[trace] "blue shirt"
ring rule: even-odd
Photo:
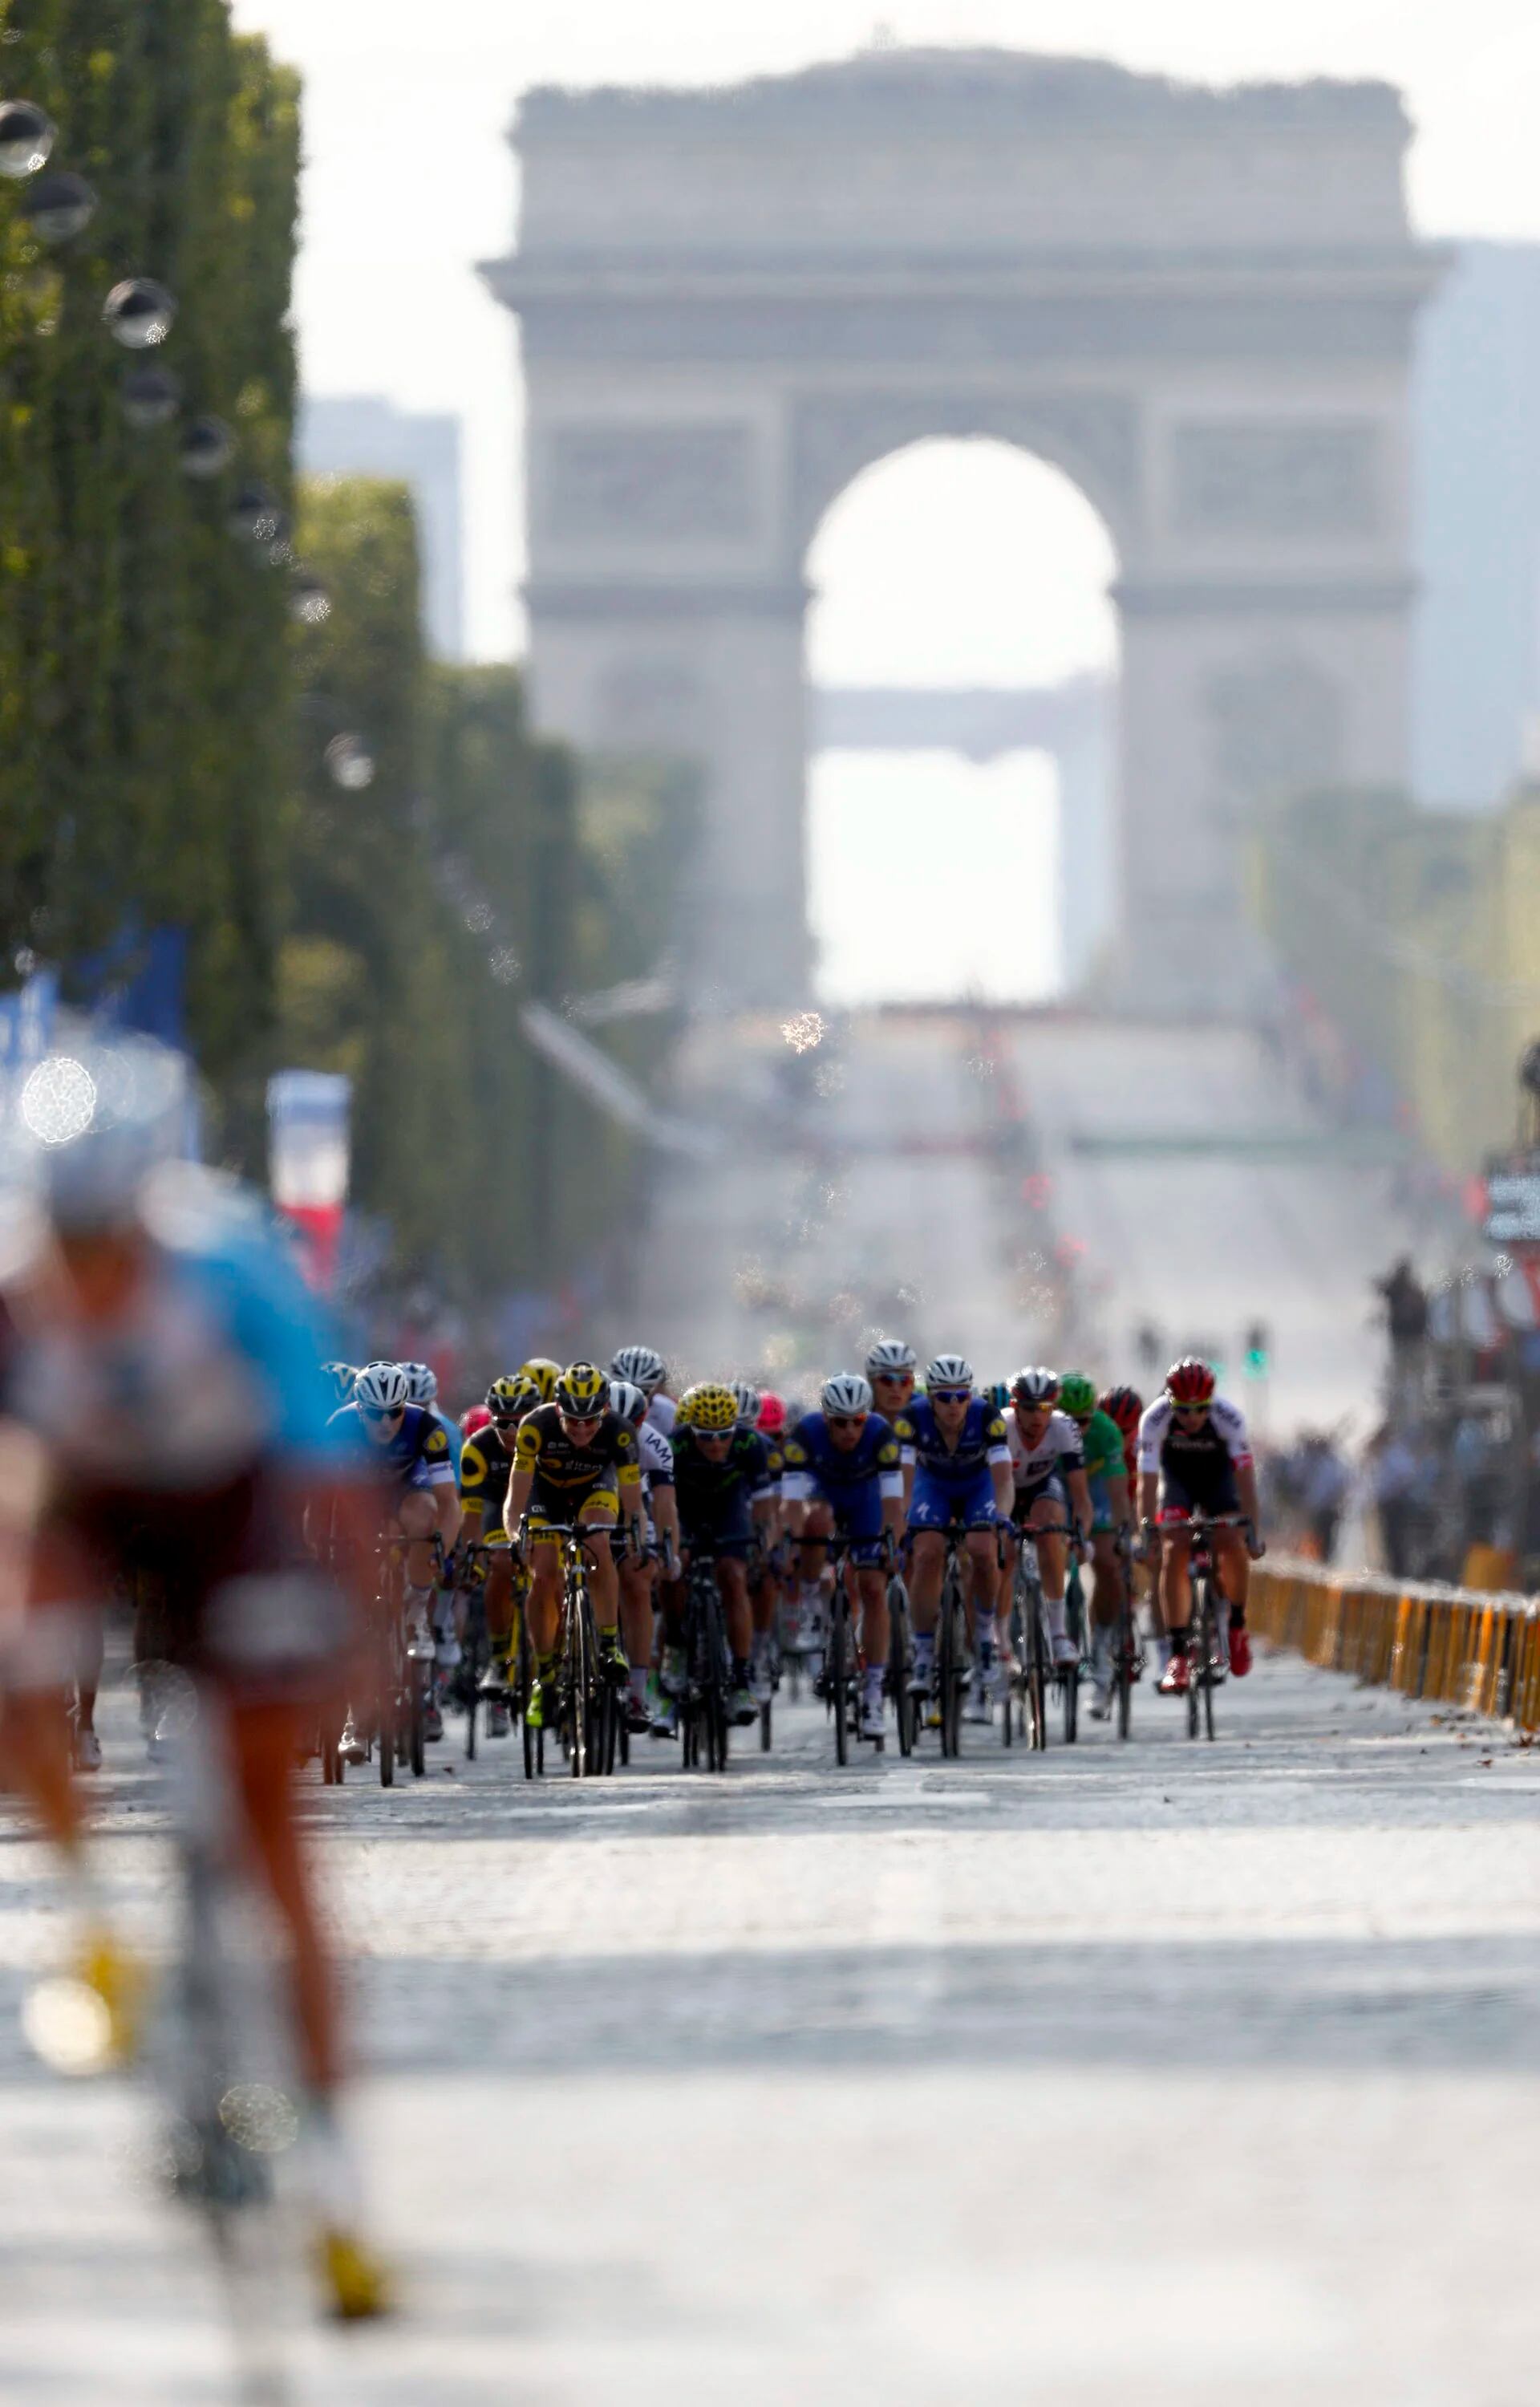
[[[986,1466],[1010,1460],[1003,1415],[986,1397],[971,1397],[954,1448],[944,1439],[936,1421],[934,1405],[927,1397],[915,1397],[895,1425],[894,1433],[905,1454],[932,1477],[962,1484],[971,1480]]]
[[[798,1482],[810,1482],[833,1500],[863,1488],[885,1474],[897,1480],[900,1474],[900,1453],[895,1431],[882,1416],[869,1414],[854,1447],[844,1450],[836,1446],[823,1412],[806,1414],[788,1435],[782,1448],[784,1480],[783,1492],[797,1502]]]
[[[431,1485],[451,1484],[455,1476],[448,1437],[441,1422],[430,1407],[407,1405],[400,1426],[384,1446],[378,1446],[367,1435],[360,1404],[346,1404],[333,1415],[332,1424],[348,1446],[356,1460],[403,1479],[418,1473]]]

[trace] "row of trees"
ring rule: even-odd
[[[14,185],[0,191],[0,941],[7,956],[57,962],[82,1000],[167,929],[186,937],[186,1037],[208,1083],[214,1146],[240,1169],[261,1175],[265,1077],[282,1064],[343,1068],[357,1081],[357,1201],[377,1225],[389,1271],[467,1303],[572,1276],[591,1261],[629,1211],[635,1163],[611,1130],[530,1053],[519,1013],[531,993],[555,1001],[651,966],[667,937],[667,893],[685,825],[685,799],[667,777],[618,771],[585,780],[563,750],[530,739],[516,670],[433,665],[421,649],[416,528],[404,490],[349,479],[296,492],[291,468],[296,366],[289,320],[301,129],[298,83],[257,41],[235,36],[221,0],[0,0],[4,93],[38,102],[60,126],[59,163],[88,176],[101,201],[88,234],[58,252],[35,239]],[[136,430],[121,409],[125,360],[101,329],[104,295],[123,275],[152,275],[177,297],[176,329],[157,359],[182,380],[188,412],[216,412],[235,431],[238,455],[222,480],[193,481],[181,469],[177,426]],[[255,476],[287,520],[276,542],[232,534],[232,502]],[[352,732],[374,765],[366,788],[340,787],[326,765],[327,745]],[[295,557],[312,567],[332,605],[318,624],[293,616]]]

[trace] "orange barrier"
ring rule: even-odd
[[[1515,1594],[1396,1582],[1363,1573],[1350,1580],[1301,1559],[1258,1565],[1252,1575],[1248,1620],[1254,1633],[1322,1667],[1346,1673],[1367,1684],[1388,1686],[1408,1696],[1443,1702],[1512,1722],[1523,1731],[1540,1730],[1540,1602]]]

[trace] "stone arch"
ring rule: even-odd
[[[1063,469],[1102,515],[1119,558],[1121,959],[1146,1008],[1221,1005],[1239,990],[1250,950],[1236,825],[1261,759],[1303,737],[1351,784],[1406,784],[1409,607],[1406,407],[1412,326],[1443,265],[1411,238],[1401,178],[1408,121],[1393,90],[1369,83],[1203,90],[1096,63],[994,51],[892,50],[722,91],[535,93],[521,108],[522,249],[485,273],[520,320],[529,410],[530,687],[541,727],[586,746],[629,723],[699,758],[707,809],[701,883],[710,977],[746,1001],[793,1001],[809,962],[800,860],[806,746],[803,559],[836,493],[876,459],[926,436],[1002,437]]]

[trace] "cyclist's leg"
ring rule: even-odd
[[[1067,1544],[1064,1527],[1068,1514],[1067,1498],[1062,1483],[1056,1476],[1049,1479],[1035,1498],[1027,1516],[1027,1525],[1035,1533],[1048,1631],[1055,1662],[1067,1665],[1077,1659],[1078,1651],[1068,1632],[1067,1609]]]
[[[749,1665],[753,1636],[753,1624],[746,1577],[747,1539],[719,1540],[715,1566],[718,1588],[722,1598],[731,1665],[732,1696],[729,1706],[735,1719],[745,1726],[756,1718],[757,1710],[750,1687]]]

